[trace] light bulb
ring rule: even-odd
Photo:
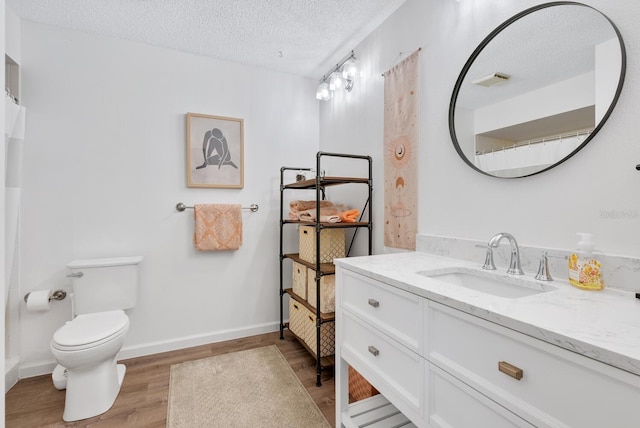
[[[319,100],[326,101],[332,98],[333,96],[333,91],[330,90],[329,84],[325,81],[323,81],[318,87],[317,93],[316,94],[316,98]]]
[[[357,75],[358,69],[358,65],[356,59],[352,57],[344,63],[342,73],[342,77],[347,80],[354,80]]]
[[[335,90],[340,89],[344,86],[344,82],[342,77],[340,73],[336,72],[334,72],[331,76],[329,83],[329,86],[331,90]]]

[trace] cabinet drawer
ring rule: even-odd
[[[342,305],[344,309],[349,311],[379,329],[415,352],[420,352],[423,348],[423,299],[415,295],[346,270],[342,270]]]
[[[512,410],[534,425],[540,427],[590,427],[599,428],[611,426],[624,427],[639,426],[635,409],[640,400],[640,377],[634,375],[464,313],[435,303],[430,302],[429,316],[426,321],[429,335],[428,360],[498,403]],[[498,369],[502,361],[516,367],[502,365],[502,372]],[[522,371],[520,380],[516,379],[518,370]]]
[[[429,410],[428,420],[432,428],[509,428],[518,427],[533,428],[533,426],[472,388],[437,367],[425,361],[428,379],[425,384],[429,385],[428,402],[425,407]]]
[[[390,399],[394,395],[400,397],[404,403],[408,404],[414,414],[419,414],[422,397],[422,388],[424,364],[420,356],[380,333],[358,318],[345,313],[338,327],[342,329],[342,355],[352,355],[357,361],[348,361],[360,372],[382,393]]]

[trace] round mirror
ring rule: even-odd
[[[619,31],[605,15],[589,6],[573,2],[554,2],[535,6],[514,16],[499,26],[484,39],[465,64],[457,80],[452,96],[449,111],[449,129],[456,151],[467,164],[481,173],[502,178],[524,177],[540,173],[562,163],[591,141],[610,115],[622,89],[626,66],[625,48]]]

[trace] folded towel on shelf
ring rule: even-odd
[[[238,250],[242,243],[242,209],[240,204],[196,204],[194,207],[194,235],[193,242],[196,249],[200,251],[213,251]]]
[[[313,208],[305,210],[300,211],[296,211],[292,210],[289,214],[289,218],[293,220],[303,220],[309,221],[309,217],[311,217],[311,221],[315,220],[315,217],[317,213],[315,206]],[[320,215],[335,215],[340,211],[333,205],[322,207],[320,209]]]
[[[341,205],[334,205],[320,208],[320,222],[328,222],[333,223],[341,221],[338,214],[342,211],[344,211],[345,207]],[[303,221],[315,221],[317,214],[317,210],[315,208],[304,211],[297,213],[298,220]]]
[[[341,222],[356,222],[360,213],[358,209],[353,209],[345,211],[338,213]]]
[[[321,222],[328,223],[336,223],[340,222],[340,218],[339,216],[335,214],[331,215],[322,215],[321,213],[319,221]],[[314,209],[314,214],[311,214],[306,212],[302,213],[299,217],[299,220],[304,221],[315,221],[316,217]]]
[[[296,213],[316,208],[316,200],[310,201],[296,200],[290,202],[290,210],[292,213]],[[335,205],[331,201],[325,200],[320,200],[320,206],[321,208],[325,207],[329,207]]]

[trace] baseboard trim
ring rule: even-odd
[[[190,336],[172,340],[162,341],[129,347],[124,347],[121,351],[118,357],[119,360],[133,358],[182,349],[219,342],[277,331],[279,330],[279,323],[268,323],[237,329],[231,329],[210,333]]]
[[[16,357],[5,359],[5,393],[9,391],[19,380],[19,364],[20,360]]]
[[[273,322],[271,323],[262,324],[235,329],[231,329],[161,341],[147,343],[145,344],[123,347],[118,356],[118,360],[122,360],[182,349],[203,345],[268,333],[274,332],[279,330],[279,323]],[[19,367],[19,379],[27,378],[51,373],[57,364],[54,359],[43,361],[23,365]]]

